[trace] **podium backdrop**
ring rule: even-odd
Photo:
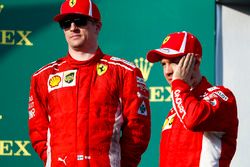
[[[150,100],[152,115],[152,131],[150,143],[147,150],[143,155],[140,167],[158,167],[160,133],[162,125],[167,114],[171,106],[170,88],[163,77],[161,64],[150,64],[145,61],[145,56],[148,50],[158,48],[167,34],[177,31],[188,31],[196,35],[201,41],[203,48],[203,60],[201,66],[202,72],[208,77],[209,81],[214,82],[215,28],[215,1],[207,0],[154,0],[95,0],[94,2],[99,6],[102,16],[103,25],[99,40],[99,45],[104,52],[114,56],[124,58],[134,63],[141,68],[143,74],[150,91]],[[67,51],[67,47],[62,30],[59,27],[52,19],[59,11],[62,0],[25,0],[21,1],[17,0],[4,0],[0,2],[0,72],[1,76],[0,89],[0,167],[15,167],[19,166],[32,167],[38,167],[43,165],[38,156],[34,151],[29,140],[27,123],[28,117],[28,102],[30,78],[34,72],[44,65],[57,59],[65,55]]]

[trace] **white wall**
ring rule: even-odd
[[[222,54],[222,63],[219,62],[219,68],[216,70],[223,70],[222,71],[222,82],[225,86],[230,88],[234,93],[237,100],[239,121],[238,144],[236,153],[232,162],[232,167],[250,167],[250,7],[232,7],[222,6],[221,11],[221,24],[222,46],[221,50]],[[218,75],[220,72],[218,71]]]

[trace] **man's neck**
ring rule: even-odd
[[[94,58],[95,53],[97,49],[97,48],[89,50],[77,50],[70,48],[69,49],[69,53],[73,59],[80,61],[85,61],[91,59],[93,56]]]

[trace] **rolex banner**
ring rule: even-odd
[[[199,1],[201,0],[154,0],[97,0],[93,1],[98,5],[102,16],[102,27],[99,38],[99,45],[103,52],[117,57],[124,58],[132,62],[141,69],[144,78],[150,92],[150,100],[152,116],[152,126],[150,143],[141,160],[140,167],[157,167],[159,156],[159,144],[162,126],[171,107],[170,87],[165,80],[163,75],[161,63],[151,64],[145,58],[146,53],[152,49],[158,48],[167,34],[177,31],[189,31],[199,38],[203,47],[203,60],[201,65],[201,69],[204,75],[208,77],[209,81],[214,82],[214,57],[215,49],[214,45],[215,21],[215,1],[207,0]],[[67,44],[65,41],[63,32],[57,23],[53,22],[53,17],[59,13],[60,7],[62,0],[22,0],[12,0],[10,1],[4,0],[0,2],[0,64],[1,78],[0,87],[1,91],[0,110],[0,167],[38,167],[44,165],[32,148],[28,134],[28,107],[30,78],[32,74],[44,65],[66,55],[67,51]]]

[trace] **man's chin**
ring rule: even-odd
[[[75,44],[71,44],[71,48],[76,49],[74,50],[78,50],[82,48],[84,46],[80,43],[73,43]]]

